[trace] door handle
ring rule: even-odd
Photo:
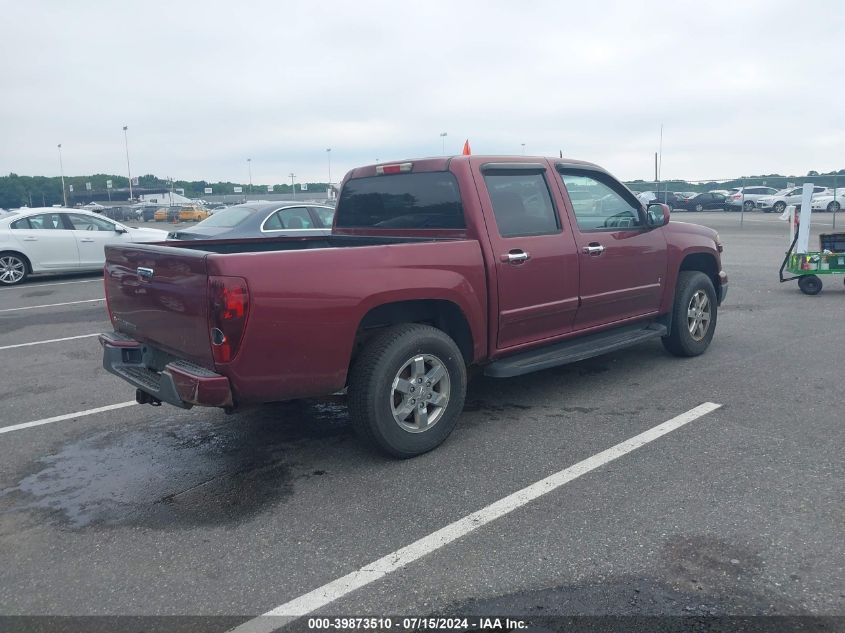
[[[500,258],[501,261],[513,264],[518,264],[526,261],[530,259],[530,255],[526,252],[519,249],[514,249],[506,253],[501,255]]]
[[[24,236],[23,241],[37,241],[38,238],[36,237],[25,237]]]
[[[604,246],[597,243],[592,243],[582,248],[583,253],[593,256],[598,256],[602,254],[605,250]]]
[[[91,243],[95,242],[94,241],[93,239],[89,238],[80,238],[80,242]]]

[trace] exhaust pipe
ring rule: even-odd
[[[161,406],[161,401],[153,396],[144,391],[140,389],[136,389],[136,402],[139,404],[149,404],[153,406]]]

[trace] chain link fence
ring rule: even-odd
[[[715,193],[725,196],[724,211],[738,211],[739,223],[743,225],[745,214],[755,212],[782,213],[786,206],[801,204],[801,189],[806,182],[814,184],[813,211],[831,213],[834,230],[837,223],[837,217],[845,203],[845,169],[837,173],[825,174],[810,173],[806,176],[759,176],[736,178],[713,178],[709,179],[648,181],[638,180],[624,183],[636,194],[652,193],[661,201],[672,201],[671,194],[700,194]],[[713,206],[719,207],[718,199],[714,199]]]

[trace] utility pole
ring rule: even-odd
[[[290,174],[292,190],[292,196],[295,200],[295,180],[294,182],[295,175],[292,171]]]
[[[326,150],[328,158],[328,182],[330,188],[331,186],[331,148],[327,148]]]
[[[62,155],[61,149],[62,147],[61,142],[58,146],[58,150],[60,165],[60,170],[62,186],[63,203],[64,207],[67,207],[67,199],[65,185],[63,170]]]
[[[248,157],[247,162],[248,162],[249,178],[249,193],[251,196],[252,192],[252,180],[251,167],[251,163],[252,159]]]
[[[129,179],[129,183],[130,201],[131,202],[133,198],[131,170],[129,157],[128,144],[128,133],[127,135],[128,126],[124,125],[123,128],[125,140],[125,144],[127,163],[127,167]]]
[[[447,132],[441,132],[439,136],[441,137],[442,141],[442,151],[443,155],[446,155],[445,148],[445,140],[447,136]]]
[[[525,148],[526,144],[525,143],[521,143],[522,149],[522,155],[525,155]]]

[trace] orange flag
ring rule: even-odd
[[[471,155],[471,152],[469,143],[468,139],[467,139],[464,144],[462,154],[465,155]]]

